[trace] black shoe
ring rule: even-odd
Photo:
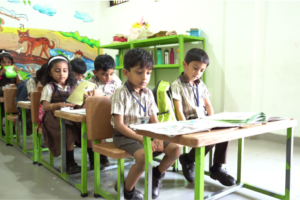
[[[105,167],[111,166],[110,165],[110,163],[107,157],[108,156],[100,155],[100,164],[101,164]]]
[[[124,189],[124,198],[127,200],[144,200],[144,196],[140,191],[135,189],[135,187],[134,187],[132,192],[129,192],[125,190],[125,188]],[[114,186],[115,191],[117,192],[117,181],[116,184]],[[124,186],[125,187],[125,183]]]
[[[159,188],[162,187],[162,182],[165,175],[165,173],[160,175],[160,177],[158,178],[154,176],[154,172],[152,174],[152,198],[155,199],[159,196]],[[152,169],[154,170],[154,168]]]
[[[188,163],[185,158],[186,154],[182,154],[184,155],[180,155],[179,160],[182,166],[182,168],[183,174],[187,181],[191,182],[192,184],[195,180],[195,164],[193,163]]]
[[[77,163],[73,162],[75,163],[67,164],[66,172],[67,174],[71,174],[80,173],[81,171],[81,166],[77,165]]]
[[[93,161],[91,162],[90,163],[90,170],[94,170],[94,161]],[[105,167],[100,165],[100,170],[104,170],[105,168]]]
[[[210,170],[210,177],[215,180],[218,180],[222,185],[227,186],[232,186],[236,184],[236,180],[230,175],[228,174],[226,169],[220,169],[219,171],[213,172]]]

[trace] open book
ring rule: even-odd
[[[221,122],[214,121],[210,120],[200,119],[195,119],[197,120],[178,121],[166,122],[151,124],[130,125],[130,128],[137,130],[143,130],[152,132],[158,134],[166,135],[170,137],[175,137],[173,136],[180,135],[194,133],[200,132],[209,131],[214,128],[226,128],[237,127],[240,125],[238,124],[232,124]]]
[[[61,111],[69,113],[78,114],[86,115],[86,109],[84,108],[80,109],[61,109]]]
[[[96,85],[95,84],[88,81],[83,80],[82,82],[78,84],[78,85],[68,98],[67,101],[67,102],[72,103],[78,105],[82,105],[84,101],[84,94],[88,94],[88,91],[93,91]]]
[[[267,119],[265,113],[261,112],[225,112],[217,114],[210,116],[202,117],[203,119],[216,121],[228,123],[241,124],[255,124],[259,123],[266,122]]]

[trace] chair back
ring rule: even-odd
[[[110,97],[104,96],[94,96],[92,97],[88,97],[86,100],[86,117],[87,127],[88,139],[91,140],[97,140],[111,138],[113,134],[114,130],[111,124],[111,106]]]
[[[15,103],[15,99],[17,96],[17,88],[15,87],[11,87],[13,88],[4,88],[4,107],[5,113],[18,113],[18,109],[17,111]]]
[[[39,108],[40,104],[41,92],[39,91],[35,91],[30,93],[31,107],[31,115],[32,123],[36,123],[37,125],[39,118]]]

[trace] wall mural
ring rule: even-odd
[[[81,36],[78,31],[72,32],[66,32],[51,30],[31,28],[24,28],[24,24],[19,27],[7,27],[5,23],[5,18],[11,18],[20,21],[20,23],[25,24],[30,20],[25,13],[17,13],[12,9],[8,9],[0,6],[0,38],[1,42],[0,47],[6,49],[14,57],[15,64],[19,71],[19,73],[24,80],[36,75],[35,72],[45,63],[50,56],[63,55],[67,57],[70,61],[75,58],[79,58],[85,61],[88,69],[85,75],[86,77],[90,77],[94,68],[94,60],[98,53],[99,40],[90,39],[86,36]],[[36,4],[32,8],[36,15],[42,14],[52,18],[58,11],[49,4],[44,5]],[[95,20],[86,13],[74,10],[74,20],[80,20],[86,23],[90,23]],[[22,2],[15,0],[8,0],[8,2],[17,4]],[[30,1],[23,1],[24,4],[32,5]]]

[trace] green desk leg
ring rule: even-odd
[[[197,200],[203,200],[204,198],[204,169],[205,147],[199,147],[195,149],[195,187],[195,195],[194,199]]]
[[[81,189],[81,197],[84,197],[88,196],[87,189],[87,129],[86,122],[81,122],[81,184],[82,182]]]
[[[237,183],[241,183],[242,179],[241,181],[242,173],[242,164],[243,160],[244,144],[244,138],[240,138],[238,141],[238,162],[237,171],[238,169],[237,174]]]
[[[66,174],[66,134],[65,119],[60,118],[61,137],[61,172],[59,173],[63,174],[61,175]]]
[[[287,131],[286,151],[286,165],[285,188],[285,200],[290,200],[291,198],[291,167],[293,160],[293,148],[294,132],[294,128],[288,128]]]
[[[10,144],[12,147],[14,143],[13,128],[13,122],[12,121],[8,121],[9,128],[10,140]]]
[[[39,138],[37,134],[38,134],[35,130],[38,125],[39,124],[33,123],[32,124],[33,140],[33,164],[37,164],[38,162],[38,148],[39,148],[38,146],[42,144],[39,144],[39,142],[38,138]]]
[[[152,198],[152,173],[153,161],[153,157],[151,145],[151,138],[149,137],[143,136],[144,147],[145,151],[145,186],[144,191],[145,189],[144,196],[145,200],[151,200]]]
[[[94,192],[95,190],[94,195],[95,198],[100,197],[98,193],[97,195],[97,190],[100,189],[100,178],[101,180],[100,171],[100,154],[99,154],[95,152],[94,153]],[[95,140],[94,143],[95,144],[99,144],[100,142],[99,140]]]
[[[27,135],[27,131],[26,116],[26,109],[24,108],[22,108],[22,119],[23,135],[23,151],[25,154],[27,147],[26,141]]]
[[[5,138],[6,142],[6,146],[12,146],[12,144],[10,144],[9,137],[9,121],[7,119],[7,113],[5,113],[5,125],[6,139]]]

